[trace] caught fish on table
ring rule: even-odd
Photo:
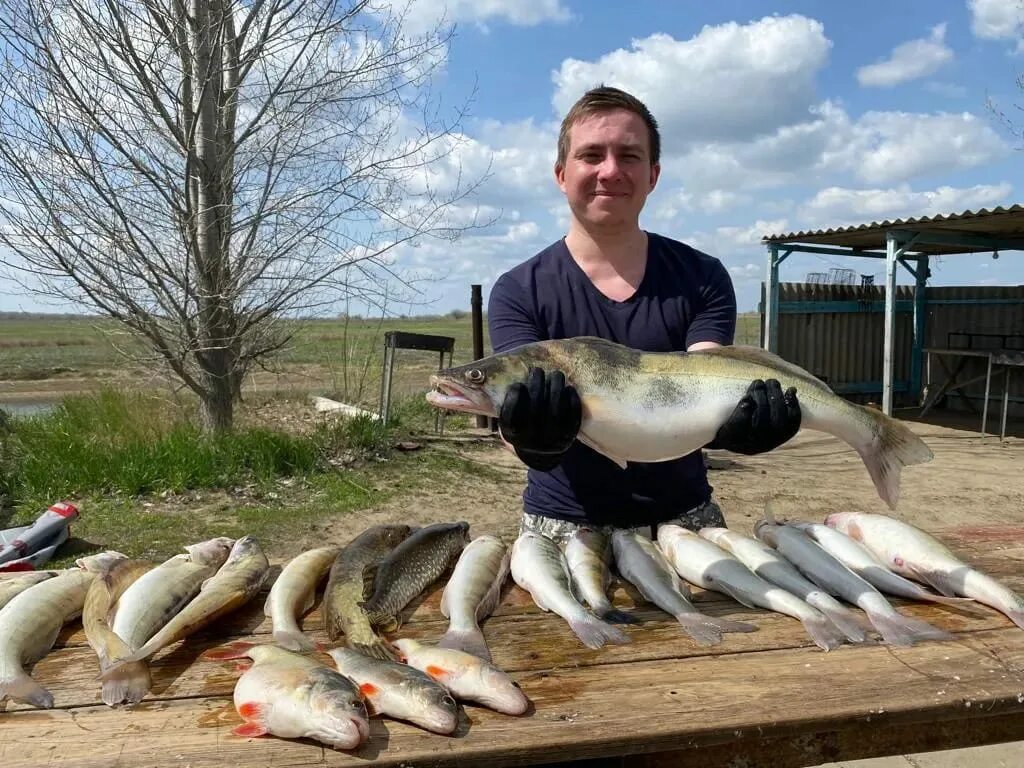
[[[373,592],[363,605],[372,625],[391,632],[400,626],[400,613],[415,597],[453,567],[468,541],[469,523],[462,521],[454,523],[437,523],[420,528],[395,547],[380,563],[373,578]]]
[[[867,636],[859,618],[853,612],[816,584],[807,579],[794,565],[784,558],[773,548],[761,541],[725,528],[706,527],[697,532],[700,536],[716,544],[736,557],[756,575],[792,593],[823,613],[852,643],[865,642]]]
[[[721,642],[723,633],[743,633],[756,631],[757,627],[748,623],[717,618],[699,612],[689,598],[689,587],[683,583],[662,552],[653,541],[631,530],[619,529],[612,534],[612,544],[616,566],[620,575],[637,589],[644,598],[675,618],[685,632],[699,645],[713,645]]]
[[[53,695],[29,675],[25,668],[43,658],[51,649],[63,626],[81,615],[91,583],[126,556],[114,551],[77,560],[79,568],[67,570],[55,577],[36,584],[16,596],[0,610],[0,705],[8,698],[40,708],[52,708],[54,704]]]
[[[341,750],[355,749],[369,738],[369,714],[357,686],[347,677],[326,665],[309,657],[270,644],[260,645],[239,641],[202,653],[203,659],[214,660],[249,658],[253,663],[239,678],[234,686],[233,699],[236,710],[246,722],[232,730],[233,734],[246,737],[259,737],[267,734],[283,738],[310,738]]]
[[[800,403],[802,426],[834,435],[852,447],[860,456],[879,495],[891,508],[897,505],[902,467],[930,461],[934,456],[926,444],[905,425],[879,411],[844,400],[807,371],[770,352],[754,347],[730,346],[687,352],[644,353],[600,338],[582,337],[529,343],[431,376],[431,382],[437,389],[426,394],[427,402],[440,408],[494,417],[511,384],[525,381],[530,367],[564,371],[567,381],[577,389],[582,403],[582,420],[578,440],[624,467],[627,462],[660,462],[687,455],[709,444],[754,380],[777,379],[784,389],[796,387]]]
[[[508,577],[510,568],[511,550],[500,538],[490,535],[483,535],[474,539],[464,548],[442,593],[440,608],[442,615],[449,619],[448,629],[439,642],[439,647],[464,651],[490,662],[491,655],[480,627],[479,622],[491,614],[500,601],[502,588]]]
[[[594,649],[602,647],[606,642],[627,643],[630,639],[622,630],[596,617],[583,606],[574,594],[569,569],[562,551],[554,541],[540,534],[527,531],[519,536],[513,545],[511,571],[514,580],[519,587],[530,593],[536,605],[544,611],[552,611],[567,621],[571,630],[586,646]]]
[[[800,621],[814,643],[826,651],[836,648],[846,640],[843,634],[820,612],[790,592],[757,576],[737,558],[717,545],[678,525],[666,524],[658,528],[658,542],[667,559],[680,576],[695,585],[725,594],[747,607],[759,607],[790,616]]]
[[[411,533],[412,529],[405,524],[372,526],[353,538],[338,554],[331,568],[324,594],[322,611],[325,631],[332,641],[343,637],[347,646],[376,658],[392,659],[396,656],[389,648],[385,640],[376,633],[362,605],[367,596],[367,585],[371,584],[379,562]]]
[[[395,661],[373,658],[348,648],[335,648],[328,651],[335,663],[338,672],[352,680],[359,688],[371,714],[380,714],[412,723],[431,732],[447,735],[455,731],[458,724],[458,706],[451,694],[441,685],[421,671],[409,665]]]
[[[316,649],[316,644],[304,634],[298,624],[298,619],[313,607],[317,586],[328,573],[340,551],[339,547],[329,546],[306,551],[289,561],[272,587],[265,602],[263,614],[272,619],[274,641],[281,647],[293,651],[310,651]]]
[[[810,579],[827,591],[862,609],[885,642],[894,645],[908,646],[924,640],[943,640],[951,637],[948,633],[928,623],[899,613],[877,589],[850,570],[801,531],[789,525],[775,523],[770,518],[756,522],[753,530],[757,538],[776,549]]]
[[[19,593],[40,582],[54,577],[58,574],[53,571],[32,571],[34,572],[19,573],[13,576],[0,579],[0,608],[2,608]]]
[[[837,513],[828,516],[824,523],[863,544],[890,568],[897,573],[927,584],[947,597],[958,596],[970,598],[1003,613],[1017,626],[1024,629],[1024,598],[995,579],[960,559],[938,539],[914,526],[883,515],[860,513]]]
[[[611,583],[610,557],[611,547],[608,537],[597,531],[579,527],[569,538],[564,549],[566,560],[575,589],[590,608],[593,613],[603,620],[614,623],[636,623],[637,619],[628,613],[614,608],[608,597],[607,590]]]

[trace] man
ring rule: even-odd
[[[718,260],[679,242],[641,229],[638,218],[660,175],[660,138],[656,121],[642,102],[622,90],[603,86],[587,92],[563,118],[554,176],[568,203],[571,223],[566,236],[498,278],[490,294],[488,310],[489,339],[495,352],[542,339],[597,336],[644,351],[699,350],[733,343],[737,305],[728,272]],[[713,497],[701,451],[672,461],[650,464],[630,463],[625,469],[575,439],[581,422],[580,398],[561,373],[534,369],[526,382],[512,387],[499,413],[500,434],[529,468],[521,529],[542,533],[562,543],[579,526],[603,529],[626,527],[653,533],[657,525],[671,520],[692,529],[726,524]],[[800,412],[794,389],[782,394],[778,381],[756,381],[709,446],[749,454],[771,450],[791,438],[799,430]]]

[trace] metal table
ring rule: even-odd
[[[928,394],[920,412],[920,416],[926,415],[940,398],[952,390],[957,390],[964,398],[963,389],[969,385],[984,379],[985,385],[981,431],[982,437],[986,436],[988,408],[991,389],[993,369],[1001,367],[1004,374],[1000,438],[1005,439],[1011,371],[1015,367],[1024,367],[1024,351],[995,349],[991,350],[946,348],[925,348],[926,357],[926,390]],[[971,358],[982,358],[987,360],[985,373],[961,380],[957,379]],[[932,358],[933,354],[947,376],[937,391],[932,392]],[[960,358],[952,371],[945,361],[945,357]]]

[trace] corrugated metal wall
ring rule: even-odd
[[[884,334],[884,287],[780,283],[778,352],[785,358],[799,364],[854,400],[880,400]],[[972,347],[1024,345],[1024,286],[1005,287],[928,287],[924,347],[967,347],[967,338],[949,334],[966,332],[1023,334],[1020,338],[997,340],[974,337]],[[913,312],[914,286],[898,286],[898,303],[894,379],[898,386],[910,384],[913,337]],[[1024,414],[1024,368],[1014,368],[1011,374],[1010,396],[1023,402],[1011,404],[1011,415]],[[993,375],[990,409],[998,414],[1003,390],[1003,378]],[[979,411],[985,389],[983,380],[964,389]],[[985,359],[967,361],[962,376],[971,372],[984,373]],[[826,302],[844,302],[847,309],[856,301],[856,311],[829,312]],[[897,390],[896,403],[918,403],[917,396],[909,392],[909,400]],[[944,380],[944,371],[933,356],[933,379]],[[967,408],[960,397],[949,397],[948,408]],[[958,365],[961,358],[945,357],[948,366]],[[808,312],[800,312],[797,303],[808,303]],[[922,369],[922,384],[926,379],[926,371]],[[877,393],[868,392],[875,385]]]

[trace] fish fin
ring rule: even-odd
[[[740,591],[735,589],[727,584],[717,580],[713,580],[713,589],[724,593],[742,605],[749,608],[755,609],[759,607],[755,605]]]
[[[314,607],[316,599],[316,589],[312,588],[308,593],[304,599],[300,611],[300,616],[303,616],[309,612]]]
[[[1014,609],[1008,609],[1001,611],[1018,627],[1024,630],[1024,609],[1020,610]]]
[[[253,643],[242,641],[234,641],[215,648],[209,649],[201,654],[199,657],[205,660],[223,660],[236,659],[248,656],[248,651],[256,645]]]
[[[477,628],[464,630],[449,629],[440,639],[437,647],[464,651],[488,662],[493,661],[481,629]]]
[[[511,549],[506,545],[504,554],[497,573],[487,592],[481,600],[477,607],[476,618],[478,622],[490,615],[500,603],[502,590],[508,578],[510,570]]]
[[[866,634],[853,613],[842,606],[816,605],[807,601],[825,615],[844,635],[852,643],[863,643],[868,639]]]
[[[630,642],[629,636],[613,625],[608,624],[587,613],[583,618],[568,620],[570,628],[583,644],[592,649],[600,648],[607,642],[622,644]]]
[[[845,635],[822,614],[818,613],[801,620],[805,630],[817,646],[827,651],[837,648],[845,642]]]
[[[853,446],[862,459],[874,484],[879,497],[892,509],[896,508],[899,496],[901,471],[902,467],[928,462],[935,456],[924,441],[905,425],[878,410],[851,403],[873,422],[872,440],[867,444]]]
[[[54,706],[54,700],[51,693],[23,671],[19,670],[20,674],[16,673],[16,676],[0,680],[0,704],[8,698],[19,702],[30,704],[38,708],[49,709]]]
[[[376,642],[368,643],[350,643],[348,647],[372,658],[390,661],[398,661],[398,654],[382,639],[378,638]]]
[[[451,675],[450,671],[436,665],[427,665],[423,670],[427,675],[436,680],[442,681]]]
[[[378,687],[371,683],[363,683],[359,685],[359,693],[365,698],[372,699],[381,691]]]
[[[301,630],[295,629],[283,629],[273,631],[273,638],[276,644],[282,648],[290,651],[301,652],[308,652],[316,649],[316,643],[306,636]]]
[[[579,441],[593,450],[601,454],[613,462],[622,469],[627,469],[627,464],[626,459],[616,458],[606,449],[581,430],[576,436]]]
[[[947,640],[951,638],[950,634],[923,621],[905,616],[897,612],[891,615],[885,614],[869,614],[872,623],[887,644],[901,646],[911,646],[918,642],[926,640]]]
[[[609,608],[594,612],[603,620],[611,623],[626,624],[638,624],[640,620],[631,613],[613,608]]]
[[[948,598],[956,597],[956,592],[953,587],[948,584],[945,573],[938,571],[934,571],[923,568],[916,567],[909,563],[905,563],[904,567],[910,570],[918,581],[925,583],[935,589],[939,594]]]
[[[268,732],[264,726],[256,722],[250,721],[238,726],[232,730],[232,734],[242,737],[251,738],[257,738],[266,735]]]
[[[375,562],[364,567],[361,575],[363,584],[362,598],[367,601],[373,593],[375,588],[375,584],[378,566]]]
[[[105,705],[112,706],[122,703],[134,704],[140,702],[152,687],[152,681],[149,665],[145,660],[126,664],[118,668],[116,675],[104,680],[101,687],[101,698]]]
[[[710,622],[708,622],[703,614],[686,612],[674,616],[685,632],[700,646],[707,646],[719,644],[722,639],[722,632]]]

